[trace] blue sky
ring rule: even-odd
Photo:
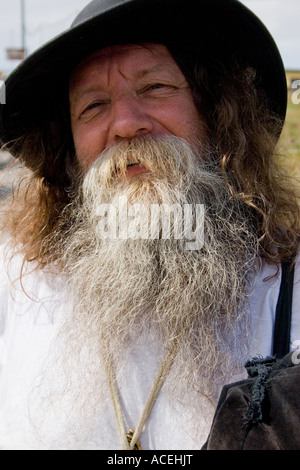
[[[300,70],[300,0],[242,0],[242,2],[261,18],[273,36],[280,50],[286,68]],[[88,0],[25,0],[26,22],[26,44],[31,52],[69,26],[76,15],[88,2]],[[0,0],[0,70],[6,73],[12,70],[19,62],[6,60],[6,47],[20,47],[21,43],[21,12],[21,0]]]

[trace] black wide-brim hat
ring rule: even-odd
[[[264,93],[267,106],[284,121],[286,112],[287,96],[286,75],[279,51],[271,35],[261,21],[244,5],[234,0],[93,0],[81,11],[69,29],[41,47],[23,61],[11,74],[6,81],[6,104],[0,105],[0,142],[17,155],[19,147],[8,144],[29,132],[34,133],[42,121],[55,119],[56,111],[59,106],[67,107],[68,79],[71,70],[81,59],[94,50],[113,44],[143,42],[156,42],[164,44],[177,44],[185,46],[195,54],[218,55],[220,60],[234,58],[244,65],[253,67],[257,72],[257,85]]]

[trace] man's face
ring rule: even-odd
[[[96,159],[100,153],[121,140],[129,140],[139,136],[151,136],[155,137],[173,135],[184,139],[190,143],[204,134],[204,124],[194,103],[190,87],[180,69],[165,46],[156,44],[145,44],[143,45],[124,45],[108,47],[93,54],[79,64],[72,74],[70,81],[70,102],[71,124],[75,147],[80,166],[86,171]],[[147,170],[140,165],[128,167],[127,177]]]

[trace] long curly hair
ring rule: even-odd
[[[220,61],[202,57],[191,65],[186,59],[187,55],[170,50],[190,84],[194,94],[194,99],[199,111],[206,121],[210,142],[215,151],[216,159],[212,164],[221,169],[229,190],[233,198],[238,198],[251,209],[253,227],[257,230],[261,256],[269,263],[279,263],[287,259],[295,258],[297,252],[300,225],[298,188],[292,177],[286,173],[282,161],[282,156],[277,149],[278,139],[282,126],[280,119],[269,111],[262,93],[257,86],[255,71],[231,62],[230,66]],[[76,182],[80,180],[80,171],[76,160],[69,119],[68,107],[63,105],[57,108],[57,116],[49,121],[41,121],[37,128],[19,138],[15,145],[19,150],[18,160],[31,169],[24,171],[24,177],[7,202],[2,219],[3,227],[9,234],[14,244],[25,256],[25,261],[35,261],[39,267],[45,266],[56,257],[52,247],[47,241],[55,230],[62,227],[67,231],[72,223],[66,209],[76,193]],[[10,143],[9,148],[14,152],[14,145]]]

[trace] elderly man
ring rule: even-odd
[[[285,74],[277,47],[264,26],[248,9],[235,0],[184,1],[174,0],[94,0],[80,13],[70,29],[27,58],[6,81],[6,104],[1,106],[1,138],[4,145],[24,167],[22,180],[10,199],[3,215],[3,229],[9,238],[2,249],[1,310],[0,448],[8,449],[200,449],[206,441],[222,386],[245,377],[244,363],[255,355],[288,354],[292,343],[300,337],[299,290],[291,289],[300,277],[297,258],[299,227],[298,197],[289,178],[284,176],[278,163],[277,142],[282,129],[286,107]],[[286,336],[282,328],[280,306],[287,307],[294,300]],[[280,295],[288,285],[287,295]]]

